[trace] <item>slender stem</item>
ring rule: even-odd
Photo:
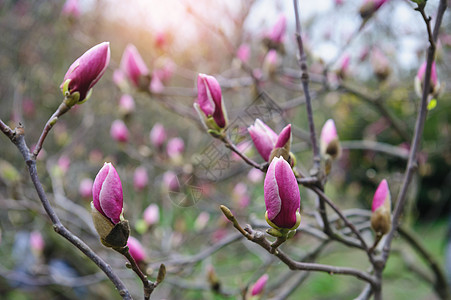
[[[12,139],[14,135],[14,133],[12,129],[8,126],[0,119],[0,129],[8,138]]]
[[[306,56],[304,51],[302,38],[301,35],[301,26],[299,12],[299,7],[298,0],[293,0],[295,13],[296,23],[296,38],[298,46],[299,53],[299,57],[298,62],[302,72],[301,76],[301,80],[305,97],[306,107],[310,133],[310,137],[313,150],[313,158],[314,162],[313,173],[312,175],[316,175],[319,171],[320,167],[320,156],[319,149],[316,137],[315,126],[313,120],[313,116],[311,100],[309,89],[309,77],[307,67]]]
[[[276,249],[276,251],[272,252],[272,244],[264,237],[263,233],[259,231],[255,231],[248,225],[243,229],[231,212],[227,207],[221,205],[221,209],[224,214],[233,224],[235,228],[249,240],[259,245],[267,251],[277,257],[292,270],[316,271],[328,273],[331,275],[338,274],[352,276],[367,282],[373,285],[375,282],[373,277],[365,272],[356,269],[345,267],[339,267],[321,264],[313,263],[299,262],[292,259],[280,249]]]
[[[134,258],[130,254],[128,246],[125,246],[125,247],[117,249],[113,249],[115,250],[121,254],[125,256],[130,263],[131,268],[138,276],[142,282],[143,283],[144,291],[144,299],[146,300],[150,299],[150,297],[153,291],[157,286],[159,283],[159,281],[155,282],[150,281],[147,277],[142,271],[136,262]],[[160,268],[164,268],[164,264]]]
[[[434,287],[437,293],[441,299],[450,299],[451,297],[449,289],[446,278],[443,271],[438,263],[422,244],[419,238],[414,235],[414,233],[400,226],[398,229],[399,234],[423,257],[433,272],[435,277],[435,282]]]
[[[60,117],[65,113],[70,110],[71,107],[67,105],[65,101],[63,101],[54,113],[49,119],[46,124],[36,145],[35,147],[32,156],[34,160],[38,155],[41,150],[46,137],[52,128],[56,123],[57,122],[59,117]]]
[[[416,121],[413,139],[410,150],[409,157],[402,185],[398,195],[396,204],[392,218],[392,227],[386,238],[382,253],[382,263],[375,265],[375,274],[379,282],[382,280],[382,273],[388,259],[393,238],[395,233],[398,229],[400,224],[400,218],[404,209],[406,201],[406,197],[409,185],[412,179],[414,173],[417,168],[416,157],[423,131],[427,114],[427,109],[430,86],[432,65],[435,53],[435,47],[444,13],[446,10],[447,4],[447,0],[440,0],[436,16],[436,20],[432,34],[427,37],[431,40],[427,53],[426,73],[424,79],[423,91],[420,109]],[[375,300],[382,299],[380,285],[379,283],[379,288],[375,290]],[[429,22],[425,19],[427,26]]]
[[[82,252],[98,266],[107,276],[117,289],[123,299],[132,299],[129,292],[119,277],[115,274],[110,265],[109,265],[100,257],[85,243],[79,238],[67,229],[62,223],[48,200],[46,194],[37,174],[36,162],[33,158],[26,144],[24,136],[24,128],[20,126],[21,127],[16,128],[12,135],[8,135],[9,131],[6,134],[16,146],[21,153],[26,163],[32,181],[38,194],[40,200],[47,214],[52,222],[55,232],[59,234],[65,238]],[[0,119],[0,125],[3,129],[3,123]]]
[[[264,172],[266,171],[268,167],[268,163],[260,164],[259,164],[246,156],[246,155],[239,150],[227,136],[224,136],[224,137],[220,139],[225,143],[225,146],[234,152],[244,160],[245,162],[253,167],[258,169]]]

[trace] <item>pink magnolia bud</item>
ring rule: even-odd
[[[345,79],[347,77],[349,69],[350,60],[350,56],[348,55],[346,55],[342,60],[340,65],[340,69],[338,71],[338,75],[341,79]]]
[[[288,124],[287,126],[283,128],[279,135],[275,145],[275,148],[289,148],[291,147],[286,145],[289,145],[291,142],[291,124]]]
[[[362,19],[366,20],[370,18],[382,5],[388,1],[389,0],[365,0],[365,1],[362,5],[359,10],[360,16],[361,14]]]
[[[176,192],[180,191],[180,186],[176,173],[172,171],[168,171],[163,174],[163,187],[168,191],[172,192]]]
[[[236,184],[232,192],[232,197],[235,202],[237,202],[239,208],[246,208],[250,203],[250,197],[249,195],[247,186],[243,182],[239,182],[241,183]]]
[[[155,123],[151,131],[150,132],[150,140],[153,145],[157,148],[161,148],[167,137],[166,134],[166,132],[163,125],[159,123]]]
[[[64,5],[61,12],[62,15],[76,19],[80,16],[80,11],[79,4],[78,0],[67,0]]]
[[[422,92],[424,84],[424,79],[426,71],[427,64],[425,61],[420,67],[417,74],[415,78],[415,90],[418,96],[422,98]],[[437,74],[435,61],[432,62],[431,72],[430,93],[432,96],[436,96],[439,92],[440,88],[440,83],[439,83]]]
[[[298,185],[295,177],[290,165],[286,161],[283,157],[275,157],[270,164],[264,182],[264,196],[266,208],[266,219],[269,225],[277,229],[283,228],[292,230],[298,227],[301,219],[300,212],[300,194]]]
[[[35,230],[30,233],[30,241],[29,239],[31,249],[35,252],[38,253],[42,253],[43,249],[44,251],[45,244],[44,240],[40,232]]]
[[[135,102],[132,96],[128,94],[123,94],[120,99],[119,102],[119,110],[122,114],[127,115],[135,111]]]
[[[146,187],[148,183],[148,176],[146,168],[142,166],[141,166],[137,168],[136,169],[134,173],[133,182],[135,190],[140,191],[146,188]]]
[[[249,126],[248,130],[251,137],[257,150],[261,156],[267,162],[271,153],[275,145],[278,138],[277,134],[268,126],[263,122],[260,119],[256,119],[253,125]]]
[[[287,25],[286,24],[287,21],[285,15],[280,15],[277,21],[271,30],[267,35],[268,38],[275,43],[282,43],[286,30]]]
[[[197,230],[195,231],[200,231],[204,229],[208,223],[210,216],[208,212],[207,212],[204,211],[199,214],[194,223],[194,228]]]
[[[70,98],[74,101],[69,103],[73,105],[75,104],[81,103],[89,98],[92,88],[99,80],[105,72],[110,60],[110,51],[109,42],[104,42],[91,48],[76,60],[69,68],[60,87],[66,98]]]
[[[389,76],[391,72],[390,63],[386,55],[378,48],[373,48],[372,52],[371,53],[371,64],[373,68],[373,70],[375,74],[379,80],[384,80]]]
[[[386,234],[390,230],[391,226],[391,199],[389,187],[387,182],[384,178],[379,185],[374,195],[372,205],[371,226],[376,233],[382,235]]]
[[[292,165],[294,164],[294,160],[291,159],[294,158],[290,155],[291,141],[291,124],[290,124],[283,128],[279,135],[273,150],[271,152],[268,163],[272,161],[274,157],[282,157]]]
[[[153,203],[154,204],[151,204],[144,210],[143,217],[144,220],[147,225],[150,226],[154,224],[158,223],[160,218],[159,209],[158,205]]]
[[[215,77],[203,74],[199,74],[197,81],[197,88],[198,94],[197,101],[194,105],[202,120],[206,127],[209,129],[217,130],[225,128],[227,125],[227,117],[226,112],[223,101],[222,95],[221,88],[218,82]]]
[[[116,224],[120,222],[123,206],[123,194],[121,181],[117,172],[111,163],[105,163],[97,175],[94,181],[92,194],[93,196],[93,205],[95,209],[114,224]]]
[[[344,0],[335,0],[334,3],[335,1],[335,5],[339,6],[343,4],[344,2]]]
[[[266,285],[267,281],[269,277],[267,274],[264,274],[256,281],[252,287],[251,292],[251,296],[253,296],[260,295],[263,291]]]
[[[177,159],[183,154],[184,148],[184,143],[183,139],[177,137],[169,140],[167,146],[167,153],[169,157],[173,159]]]
[[[79,187],[79,193],[83,198],[87,198],[91,196],[92,194],[93,183],[92,179],[88,178],[85,178],[81,180]]]
[[[32,117],[35,115],[36,109],[35,104],[33,100],[29,98],[24,98],[22,102],[22,108],[23,112],[26,117]]]
[[[124,143],[128,141],[129,137],[129,132],[126,125],[125,124],[122,120],[114,120],[111,126],[110,133],[110,134],[113,139],[118,142],[122,142]]]
[[[66,155],[61,155],[59,159],[58,160],[58,166],[63,173],[66,173],[69,169],[71,162],[70,157]]]
[[[236,54],[238,59],[242,62],[245,63],[249,62],[250,54],[251,49],[250,49],[249,45],[245,44],[242,44],[238,49]]]
[[[338,157],[341,153],[341,149],[334,121],[329,118],[323,126],[320,137],[320,149],[323,156],[329,156],[334,159]]]
[[[254,168],[250,170],[247,176],[248,179],[253,183],[260,183],[264,177],[264,173],[261,170]]]
[[[149,90],[153,93],[157,93],[155,94],[162,93],[164,90],[164,86],[161,79],[159,78],[159,74],[157,73],[153,73],[151,80]]]
[[[129,43],[125,49],[120,64],[121,68],[130,81],[135,87],[142,88],[147,88],[148,82],[145,78],[149,76],[149,71],[141,56],[135,46]]]
[[[132,256],[136,263],[144,262],[143,261],[147,259],[145,258],[147,257],[146,252],[144,248],[140,242],[135,238],[131,236],[128,239],[127,245],[129,249],[130,255]]]
[[[266,76],[270,76],[274,75],[277,69],[279,62],[278,55],[276,51],[277,50],[272,49],[270,50],[269,50],[264,59],[263,66],[263,71]]]

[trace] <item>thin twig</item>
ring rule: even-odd
[[[448,284],[445,276],[440,266],[437,262],[433,257],[422,244],[418,238],[413,233],[401,226],[398,229],[399,234],[423,257],[433,272],[435,277],[435,282],[434,287],[438,295],[443,299],[448,299],[451,297]]]
[[[82,252],[98,266],[108,277],[115,286],[123,299],[132,299],[129,292],[119,277],[115,274],[110,265],[109,265],[100,257],[85,243],[79,238],[67,229],[62,223],[48,200],[45,192],[37,174],[36,162],[33,158],[25,141],[24,134],[24,128],[21,126],[15,129],[12,135],[5,133],[15,145],[21,153],[26,163],[32,181],[38,194],[40,200],[47,214],[52,221],[55,232],[59,234],[65,238]],[[5,124],[1,121],[0,119],[0,124]]]
[[[437,40],[439,31],[445,10],[446,12],[447,0],[440,0],[436,16],[436,20],[432,36],[430,45],[427,52],[427,57],[426,70],[420,109],[416,121],[413,139],[410,150],[409,157],[402,185],[397,198],[396,204],[392,218],[392,227],[386,238],[382,253],[382,264],[378,265],[377,266],[375,274],[379,281],[382,279],[382,272],[388,259],[391,245],[395,232],[398,230],[401,216],[405,206],[408,188],[413,176],[413,174],[417,168],[416,158],[425,123],[427,112],[428,98],[430,90],[431,73],[435,52],[435,44]],[[375,299],[378,300],[382,298],[379,284],[379,289],[375,290]]]

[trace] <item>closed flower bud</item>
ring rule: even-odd
[[[267,274],[264,274],[256,281],[252,287],[251,292],[251,296],[261,295],[266,285],[267,281],[269,277]]]
[[[153,203],[154,204],[151,204],[145,209],[143,214],[143,218],[145,222],[148,226],[151,226],[159,222],[160,217],[158,205]]]
[[[242,62],[245,63],[246,63],[249,61],[250,55],[250,49],[249,45],[245,44],[242,44],[238,49],[236,54],[238,59]]]
[[[172,171],[168,171],[163,174],[163,186],[166,191],[171,192],[176,192],[180,191],[180,186],[176,173]]]
[[[386,79],[389,76],[391,72],[390,63],[386,55],[378,48],[374,48],[371,53],[371,58],[370,58],[372,66],[374,73],[378,79],[382,81]]]
[[[266,219],[269,225],[276,229],[287,229],[291,230],[295,229],[299,226],[301,218],[300,213],[300,194],[298,184],[290,165],[281,157],[275,157],[270,164],[264,182],[264,196],[266,208]]]
[[[292,164],[290,153],[291,143],[291,124],[288,124],[287,126],[283,128],[279,135],[273,150],[272,151],[268,162],[271,162],[274,157],[283,157],[288,163]]]
[[[129,233],[128,222],[123,219],[123,194],[121,181],[115,169],[111,163],[105,163],[104,165],[95,178],[93,186],[93,200],[91,203],[93,222],[103,244],[109,247],[123,247],[126,245]]]
[[[277,21],[271,30],[267,35],[268,39],[269,39],[274,43],[282,43],[286,30],[287,25],[287,21],[285,15],[280,15]]]
[[[110,133],[110,134],[113,139],[118,142],[124,143],[128,141],[129,137],[129,132],[127,127],[123,121],[121,120],[114,120],[111,126]]]
[[[264,59],[262,70],[263,68],[263,73],[267,76],[273,76],[275,73],[279,65],[279,59],[276,50],[272,49],[270,50],[269,50]]]
[[[123,94],[120,99],[119,102],[119,110],[122,115],[128,115],[135,111],[135,102],[132,96],[128,94]]]
[[[372,205],[371,226],[375,232],[379,235],[384,235],[390,230],[391,226],[391,198],[388,184],[385,178],[379,185],[374,195]]]
[[[79,193],[83,198],[87,198],[91,196],[92,194],[93,182],[91,178],[85,178],[81,180],[79,187]]]
[[[204,125],[209,129],[214,131],[219,134],[219,132],[227,126],[227,116],[222,97],[221,87],[215,77],[199,73],[197,81],[197,90],[198,94],[197,101],[194,106],[200,117]]]
[[[429,94],[433,97],[437,97],[439,94],[441,90],[440,86],[440,82],[438,80],[435,61],[432,62],[431,72],[430,89]],[[419,69],[417,75],[416,74],[414,85],[416,93],[419,97],[422,97],[422,93],[424,85],[424,78],[425,76],[427,63],[425,62],[424,62]]]
[[[147,257],[145,250],[142,244],[135,238],[131,236],[128,238],[127,247],[128,245],[130,255],[131,255],[137,264],[141,264],[140,263],[145,261]]]
[[[147,89],[149,85],[150,81],[149,71],[144,61],[135,46],[129,43],[125,49],[120,64],[121,68],[132,84],[136,87],[140,89]]]
[[[110,51],[109,42],[104,42],[91,48],[76,60],[69,68],[60,87],[67,100],[67,105],[71,106],[82,103],[88,99],[90,95],[92,87],[96,84],[105,72],[110,60]]]
[[[169,140],[167,146],[167,153],[170,158],[176,161],[179,161],[184,151],[184,142],[180,137],[176,137]]]
[[[33,252],[38,255],[41,254],[44,249],[45,245],[44,239],[43,238],[40,232],[36,230],[35,230],[30,233],[30,238],[29,243],[30,241],[30,246]]]
[[[253,125],[249,126],[248,130],[251,137],[257,150],[261,156],[267,162],[271,153],[274,147],[278,137],[276,133],[272,129],[259,119],[256,119]]]
[[[146,168],[142,166],[141,166],[137,168],[136,169],[134,173],[133,182],[133,183],[135,190],[140,191],[146,188],[146,187],[148,183],[148,176]]]
[[[321,153],[324,157],[329,156],[333,159],[335,159],[341,155],[341,149],[334,121],[329,118],[323,126],[320,137],[320,147]]]
[[[150,140],[153,145],[157,148],[161,148],[167,137],[166,134],[166,132],[163,125],[159,123],[155,123],[150,133]]]
[[[388,1],[389,0],[365,0],[365,1],[361,7],[360,6],[359,13],[363,20],[368,20],[384,3]]]
[[[64,5],[62,9],[61,14],[70,18],[77,19],[79,18],[80,14],[79,1],[77,0],[67,0]]]

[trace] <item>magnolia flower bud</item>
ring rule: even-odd
[[[153,145],[157,148],[161,148],[166,139],[166,132],[163,125],[159,123],[155,123],[150,133],[150,140]]]
[[[278,137],[276,133],[272,129],[259,119],[256,119],[253,125],[249,126],[248,129],[250,135],[258,152],[265,161],[269,161],[269,157],[274,147]]]
[[[260,295],[263,291],[266,285],[267,281],[269,277],[267,274],[264,274],[256,281],[252,287],[251,292],[251,296],[253,296]]]
[[[375,232],[379,235],[384,235],[390,230],[391,226],[391,198],[388,184],[385,178],[379,185],[374,195],[372,205],[371,226]]]
[[[104,165],[95,178],[93,186],[93,200],[91,203],[92,216],[95,227],[100,237],[101,242],[108,247],[123,247],[126,245],[129,234],[129,230],[128,221],[123,219],[123,194],[121,181],[115,169],[111,163],[105,163]]]
[[[275,157],[270,164],[264,182],[264,196],[266,208],[266,219],[269,225],[276,229],[284,229],[295,230],[299,225],[301,220],[300,211],[300,194],[298,185],[295,177],[290,165],[285,160],[283,157]]]
[[[194,105],[195,108],[198,113],[201,120],[207,129],[213,130],[217,134],[227,126],[227,114],[224,106],[221,89],[219,84],[215,77],[203,74],[198,74],[197,87],[198,94],[197,101]]]
[[[427,63],[425,62],[424,62],[419,69],[417,75],[416,74],[414,85],[416,94],[421,98],[424,84],[424,78],[425,76]],[[433,61],[432,64],[431,71],[430,90],[429,94],[433,97],[437,97],[440,92],[440,83],[438,80],[435,61]]]
[[[341,149],[334,121],[329,118],[323,126],[320,137],[320,149],[321,153],[324,157],[329,156],[333,159],[335,159],[341,155]]]
[[[132,96],[128,94],[123,94],[120,99],[119,102],[119,112],[123,115],[128,115],[135,111],[135,102]]]
[[[151,226],[159,222],[160,217],[159,212],[159,208],[157,204],[153,203],[154,204],[151,204],[145,209],[143,214],[143,218],[145,222],[148,226]]]
[[[146,188],[146,187],[148,183],[148,176],[146,168],[142,166],[141,166],[137,168],[136,169],[134,173],[133,182],[133,183],[135,190],[140,191]]]
[[[171,192],[176,192],[180,191],[180,186],[176,173],[172,171],[168,171],[163,174],[163,186],[166,191]]]
[[[35,230],[30,233],[30,238],[29,240],[30,246],[32,250],[35,254],[41,254],[44,249],[45,245],[45,244],[44,240],[40,232],[36,230]]]
[[[71,107],[73,105],[82,103],[88,99],[91,93],[93,87],[99,80],[105,72],[110,60],[110,53],[109,42],[104,42],[91,48],[76,60],[69,68],[60,87],[67,100],[66,104]]]
[[[239,60],[244,63],[246,63],[249,61],[250,55],[250,49],[249,45],[245,44],[242,44],[238,49],[236,55]]]
[[[287,126],[283,128],[279,135],[273,150],[271,152],[270,157],[268,162],[271,162],[274,157],[278,157],[282,156],[285,160],[291,164],[293,163],[291,159],[290,151],[291,145],[291,124],[288,124]]]
[[[388,1],[389,0],[365,0],[365,1],[362,5],[359,10],[360,16],[361,16],[363,20],[368,20],[384,3]]]
[[[184,151],[184,141],[180,137],[176,137],[169,140],[167,146],[167,153],[170,158],[176,161],[179,161]]]
[[[128,238],[127,247],[128,245],[130,255],[131,255],[137,264],[138,264],[145,261],[147,256],[144,248],[142,244],[135,238],[131,236]]]
[[[91,178],[85,178],[81,180],[79,187],[79,193],[83,198],[87,198],[91,196],[92,194],[93,182]]]
[[[390,63],[385,54],[378,48],[374,48],[371,53],[371,62],[373,69],[374,73],[378,79],[382,81],[386,79],[390,74],[391,72]]]
[[[279,44],[283,42],[283,40],[286,30],[287,25],[287,21],[285,15],[280,15],[277,21],[271,30],[267,35],[268,39],[270,39],[273,43],[277,43]]]
[[[110,134],[113,139],[118,142],[124,143],[128,141],[129,137],[129,132],[127,127],[123,121],[121,120],[114,120],[111,126],[110,133]]]
[[[68,18],[78,19],[80,15],[80,11],[79,4],[78,0],[67,0],[64,5],[61,12],[62,15],[65,16],[70,17]]]
[[[149,86],[150,80],[149,74],[150,73],[144,61],[135,46],[129,43],[125,49],[121,59],[120,66],[123,71],[128,78],[131,83],[136,87],[141,89],[145,89]]]
[[[350,57],[349,55],[345,55],[340,64],[340,68],[337,73],[338,77],[343,80],[344,79],[347,77],[349,71]]]
[[[278,67],[279,63],[278,55],[276,51],[277,50],[272,49],[270,50],[269,50],[264,59],[262,70],[263,68],[263,73],[267,76],[273,76],[275,73]]]

